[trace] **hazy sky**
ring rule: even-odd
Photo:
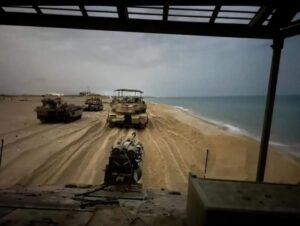
[[[115,88],[137,88],[145,91],[145,95],[160,96],[205,96],[228,95],[264,95],[266,92],[272,53],[270,40],[239,39],[168,35],[111,32],[105,31],[91,31],[64,29],[17,27],[0,26],[0,93],[28,93],[39,94],[51,92],[57,92],[70,94],[85,90],[89,87],[91,91],[108,94]],[[286,40],[280,69],[278,94],[300,94],[300,36]]]

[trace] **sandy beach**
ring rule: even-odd
[[[84,112],[82,119],[68,124],[61,123],[43,124],[36,118],[35,107],[41,104],[41,97],[13,97],[0,101],[0,139],[4,139],[5,144],[0,172],[0,187],[9,187],[17,185],[27,186],[36,185],[61,185],[69,183],[90,184],[100,184],[103,180],[105,167],[111,147],[117,139],[131,135],[133,129],[108,128],[106,120],[109,109],[108,102],[104,106],[104,112]],[[195,117],[175,107],[159,104],[148,104],[149,123],[146,129],[137,131],[138,139],[143,143],[145,151],[143,169],[143,187],[148,188],[163,188],[183,191],[187,190],[187,176],[190,171],[204,178],[205,161],[207,150],[209,150],[207,169],[205,177],[240,180],[255,180],[259,147],[259,143],[252,138],[232,133],[220,127]],[[266,181],[278,183],[300,183],[300,161],[282,151],[270,148],[266,172]],[[66,97],[63,99],[71,103],[82,104],[86,98],[78,97]]]

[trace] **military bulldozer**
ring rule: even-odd
[[[37,114],[37,118],[42,122],[63,122],[67,123],[81,118],[83,109],[81,106],[77,106],[72,104],[63,103],[60,97],[46,97],[42,99],[42,106],[38,106],[35,110]]]
[[[84,110],[87,111],[102,111],[103,109],[103,104],[101,98],[97,97],[89,97],[85,102],[85,106]]]
[[[127,89],[117,89],[113,98],[110,104],[111,110],[108,115],[108,119],[107,120],[110,127],[121,126],[126,127],[145,128],[148,122],[148,116],[146,112],[147,106],[142,96],[143,92],[139,90]]]

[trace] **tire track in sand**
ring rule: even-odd
[[[74,151],[71,149],[74,147],[70,147],[69,153],[60,151],[61,155],[53,157],[48,165],[35,171],[34,181],[29,181],[30,184],[64,184],[68,183],[91,184],[99,184],[103,182],[104,173],[103,169],[107,163],[107,160],[111,149],[111,145],[117,140],[117,137],[123,136],[122,131],[115,129],[110,129],[105,126],[100,129],[99,134],[92,138],[86,137],[81,145]]]
[[[205,160],[207,145],[202,142],[202,136],[201,132],[191,128],[186,129],[184,124],[176,119],[168,117],[161,119],[158,124],[163,121],[165,121],[165,123],[159,126],[161,132],[164,136],[174,151],[175,156],[187,178],[189,172],[193,172],[199,175],[204,175],[204,170]],[[192,139],[193,133],[199,134],[196,140]],[[173,128],[167,125],[177,125]],[[187,179],[185,182],[187,183]]]
[[[11,139],[11,138],[7,136],[19,137],[18,138],[10,142],[5,142],[5,148],[9,148],[10,146],[14,146],[18,144],[18,143],[22,143],[24,141],[29,141],[27,140],[35,136],[53,129],[55,129],[59,127],[61,127],[61,125],[47,125],[47,128],[43,127],[39,127],[40,125],[41,124],[37,124],[35,125],[30,127],[28,127],[33,129],[36,131],[30,131],[30,133],[26,135],[22,136],[23,135],[19,135],[11,134],[15,132],[11,132],[3,135],[0,135],[2,137],[7,137]],[[27,129],[26,133],[28,131]]]
[[[24,185],[31,184],[27,182],[35,176],[39,176],[34,173],[36,169],[44,165],[48,162],[50,156],[58,154],[63,148],[70,147],[76,143],[78,139],[97,127],[103,123],[101,121],[90,128],[87,128],[74,134],[73,134],[66,139],[64,143],[58,142],[51,142],[48,144],[44,144],[36,148],[30,149],[28,151],[24,152],[19,156],[10,164],[6,165],[6,167],[0,171],[0,186],[8,187],[16,184]]]
[[[101,139],[97,139],[96,143],[91,146],[95,147],[90,151],[88,156],[87,154],[81,163],[82,166],[87,166],[85,169],[80,175],[78,179],[83,182],[89,184],[99,184],[103,183],[104,177],[104,173],[105,167],[108,162],[108,160],[112,145],[118,140],[122,137],[125,136],[126,132],[125,130],[120,130],[115,128],[113,129],[107,128],[107,135],[101,137]]]
[[[93,142],[93,140],[97,139],[96,134],[100,131],[105,127],[105,125],[99,126],[104,123],[100,122],[95,124],[89,128],[86,132],[76,139],[72,140],[68,145],[62,147],[56,152],[52,155],[48,156],[48,158],[38,167],[34,170],[30,178],[23,181],[22,184],[31,184],[38,185],[51,184],[55,182],[61,175],[64,171],[67,166],[68,166],[69,162],[73,160],[76,155],[76,152],[78,152],[89,142]]]
[[[171,186],[166,188],[170,189],[179,187],[179,190],[183,190],[184,186],[187,182],[187,179],[186,174],[182,168],[180,164],[180,162],[176,157],[172,149],[177,147],[173,147],[169,144],[171,143],[169,138],[164,133],[161,129],[159,124],[160,123],[156,121],[153,126],[159,131],[155,134],[160,134],[160,136],[156,136],[156,140],[157,139],[159,143],[159,147],[161,147],[163,156],[167,165],[168,170],[167,173],[167,177],[169,177],[170,185]]]
[[[153,132],[154,128],[145,128],[145,131],[139,133],[140,140],[144,147],[143,170],[143,176],[142,180],[146,188],[149,187],[153,188],[169,187],[171,186],[171,182],[169,177],[167,177],[168,167],[159,144],[153,136]]]
[[[2,173],[6,166],[14,163],[17,159],[30,154],[30,152],[36,152],[36,150],[42,150],[46,147],[51,145],[61,140],[76,134],[83,131],[88,128],[95,123],[94,121],[86,125],[84,125],[75,130],[70,130],[70,132],[65,134],[65,130],[58,131],[55,133],[51,130],[46,130],[46,132],[42,134],[35,134],[35,136],[31,135],[33,136],[27,137],[27,139],[25,144],[25,140],[24,139],[24,144],[21,144],[26,147],[26,143],[28,143],[34,144],[29,148],[18,148],[20,144],[17,141],[16,146],[17,147],[12,146],[10,150],[15,149],[19,151],[10,151],[5,147],[3,154],[3,159],[2,168],[0,172]],[[43,144],[41,137],[46,137],[45,141]],[[37,146],[33,145],[37,143],[36,140],[38,140],[39,141]],[[58,135],[61,134],[63,135]]]
[[[110,152],[110,148],[107,148],[108,144],[115,141],[113,140],[119,132],[119,131],[115,129],[104,128],[103,132],[98,136],[92,142],[87,145],[82,147],[80,152],[77,152],[73,158],[65,168],[64,172],[62,172],[62,176],[55,181],[55,183],[63,183],[66,181],[70,183],[93,184],[100,183],[100,178],[97,179],[95,175],[98,171],[101,175],[102,168],[106,163],[104,159]],[[99,140],[103,144],[99,146]]]
[[[30,131],[32,132],[30,134],[23,136],[19,136],[18,139],[15,140],[11,142],[5,144],[5,148],[9,148],[10,146],[14,146],[23,142],[30,142],[30,139],[35,139],[37,135],[38,136],[44,135],[48,133],[52,133],[54,129],[60,129],[64,128],[65,129],[69,129],[68,126],[70,127],[74,125],[66,124],[62,124],[62,123],[58,125],[56,124],[49,124],[51,123],[43,125],[43,127],[46,126],[46,128],[43,128],[35,132]],[[76,127],[80,127],[78,128],[75,129],[77,130],[72,129],[72,132],[75,132],[87,127],[88,127],[100,120],[92,120],[94,121],[90,121],[87,125],[77,121]],[[35,126],[39,126],[42,124],[38,124]]]
[[[176,143],[174,138],[170,135],[178,134],[175,132],[170,128],[167,127],[167,130],[165,125],[165,127],[160,125],[161,121],[158,121],[157,125],[159,132],[163,135],[161,136],[165,138],[164,141],[170,148],[169,150],[171,150],[174,157],[176,161],[181,167],[181,171],[183,172],[188,172],[189,168],[183,157],[181,153],[181,151]],[[174,123],[170,124],[173,125],[173,124]],[[171,133],[169,132],[170,130],[171,132]],[[183,173],[185,174],[187,173]],[[178,122],[177,123],[178,125]]]

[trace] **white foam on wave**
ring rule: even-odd
[[[228,123],[206,117],[198,113],[196,113],[189,109],[181,106],[175,106],[176,108],[188,113],[192,115],[192,116],[217,126],[220,128],[225,130],[231,133],[239,135],[243,135],[253,139],[259,142],[261,141],[261,137],[260,137],[256,135],[252,134],[246,130]],[[291,148],[291,146],[283,143],[272,141],[270,141],[270,145],[274,146],[279,148],[279,150],[284,150],[288,152],[294,156],[300,157],[300,153],[296,151],[295,152],[295,148]]]
[[[199,117],[200,119],[204,118],[204,120],[212,123],[231,133],[248,137],[255,140],[260,143],[261,141],[261,137],[254,135],[247,131],[238,127],[228,124],[224,123],[220,121],[208,119],[203,117]],[[282,151],[291,155],[297,158],[300,158],[300,152],[296,150],[299,150],[300,144],[299,145],[295,145],[295,147],[292,145],[282,143],[273,141],[270,140],[269,144],[274,147],[277,148],[278,151]]]
[[[271,141],[270,140],[270,144],[274,146],[281,147],[288,147],[289,145],[277,142]]]
[[[227,124],[220,122],[221,126],[222,125],[225,130],[235,133],[240,134],[246,135],[250,135],[247,131],[235,126],[231,125],[232,124]]]
[[[187,112],[192,112],[187,108],[186,108],[179,106],[174,106],[179,109]]]
[[[198,113],[196,113],[187,108],[185,108],[181,106],[174,106],[177,108],[183,111],[190,113],[192,116],[217,126],[227,131],[232,133],[246,135],[246,136],[255,137],[250,134],[250,133],[243,129],[233,125],[220,121],[214,119],[208,118]]]
[[[225,130],[234,134],[247,136],[248,137],[253,139],[260,143],[261,141],[261,137],[257,136],[256,136],[245,130],[235,126],[228,124],[226,124],[220,121],[214,120],[209,119],[205,118],[206,121],[211,122]],[[269,144],[274,147],[277,148],[278,151],[282,151],[291,155],[295,157],[300,158],[300,152],[296,150],[299,150],[300,144],[292,145],[287,144],[273,141],[270,140]],[[199,117],[200,119],[203,117]]]
[[[198,113],[196,113],[187,108],[185,108],[181,106],[174,106],[177,108],[185,112],[187,112],[193,116],[203,121],[207,122],[216,126],[224,130],[234,134],[240,135],[244,135],[248,137],[252,138],[259,141],[260,138],[239,127],[235,126],[231,124],[226,123],[219,120],[208,118]]]
[[[256,140],[257,138],[252,134],[246,130],[231,124],[226,123],[221,121],[209,119],[205,118],[205,120],[214,124],[220,128],[228,132],[233,134],[246,136]]]
[[[300,151],[299,153],[300,147],[300,143],[291,145],[277,142],[271,141],[270,140],[270,145],[274,146],[272,147],[277,147],[279,151],[282,151],[287,152],[291,155],[295,157],[300,158]]]

